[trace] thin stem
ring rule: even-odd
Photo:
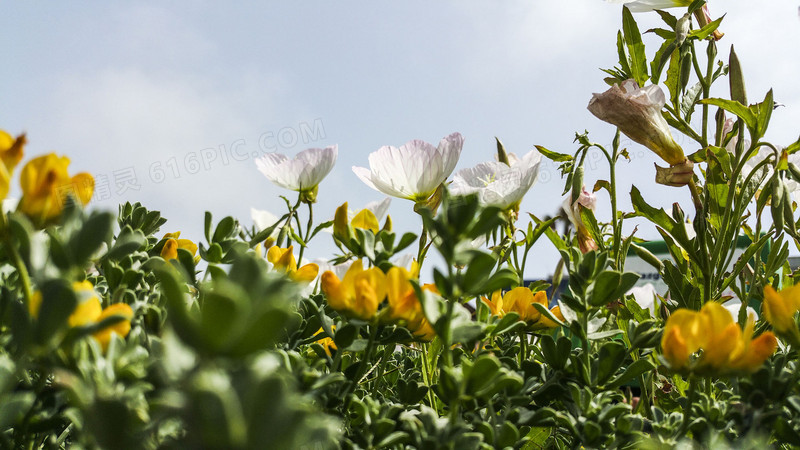
[[[689,391],[689,395],[686,403],[684,409],[684,417],[683,424],[680,429],[678,433],[679,436],[685,436],[689,428],[692,415],[691,412],[693,404],[696,398],[696,393],[698,380],[695,375],[690,375],[689,381],[690,381]]]
[[[298,265],[302,264],[302,260],[304,252],[307,246],[309,240],[311,236],[312,227],[313,223],[313,210],[312,203],[308,203],[308,207],[309,215],[306,229],[306,233],[303,238],[303,242],[301,245],[297,262],[298,262]]]
[[[3,238],[10,253],[13,264],[17,271],[22,288],[23,298],[23,308],[27,311],[31,303],[32,295],[32,289],[29,274],[26,265],[18,251],[12,236],[7,215],[0,211],[0,232],[2,232]]]

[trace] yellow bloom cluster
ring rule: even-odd
[[[36,225],[42,226],[61,215],[66,197],[70,195],[84,206],[91,200],[94,190],[94,179],[89,173],[80,173],[70,178],[67,168],[70,163],[69,158],[52,153],[34,158],[27,162],[21,170],[20,181],[22,196],[18,205],[18,210],[29,217]],[[13,171],[23,158],[24,148],[27,142],[25,134],[21,134],[15,138],[0,129],[0,200],[5,199],[9,192]]]
[[[287,248],[283,248],[276,246],[272,246],[268,251],[267,258],[269,262],[273,264],[275,268],[286,273],[291,279],[298,282],[309,283],[317,277],[319,270],[318,264],[310,263],[299,267],[293,254],[293,245]]]
[[[385,275],[381,269],[374,267],[364,270],[361,260],[357,260],[351,266],[341,280],[330,270],[322,274],[321,287],[328,300],[329,305],[338,312],[364,320],[371,320],[376,314],[381,303],[388,297],[388,309],[385,314],[388,319],[402,324],[421,340],[430,340],[436,335],[422,312],[421,304],[411,284],[411,275],[405,268],[393,267]],[[435,293],[435,288],[429,284],[422,288]]]
[[[534,294],[530,289],[523,287],[517,287],[502,295],[502,291],[495,291],[490,299],[483,297],[482,300],[490,309],[492,315],[501,317],[510,312],[514,312],[518,314],[520,320],[526,322],[531,328],[536,329],[554,328],[558,325],[553,321],[543,315],[533,306],[535,302],[547,307],[549,303],[545,291],[539,291]],[[556,318],[563,321],[564,319],[559,306],[555,306],[550,310]]]
[[[60,215],[67,195],[71,195],[84,206],[91,200],[94,189],[94,179],[89,173],[80,173],[70,178],[67,169],[70,162],[68,157],[51,153],[46,155],[35,158],[26,163],[20,174],[20,182],[23,194],[17,209],[25,214],[38,224],[42,224],[52,220]]]
[[[90,281],[73,282],[73,289],[78,299],[78,304],[67,320],[70,327],[78,327],[91,325],[113,316],[122,316],[123,320],[94,332],[92,336],[102,347],[105,352],[110,342],[112,332],[124,338],[130,333],[133,311],[129,305],[122,303],[113,304],[103,309],[99,298]],[[37,318],[42,304],[42,295],[40,291],[35,291],[29,304],[29,312],[32,318]]]
[[[717,302],[708,302],[699,312],[681,308],[672,313],[665,326],[661,343],[663,355],[673,370],[680,371],[709,372],[717,374],[736,373],[751,373],[756,371],[777,348],[777,340],[772,332],[765,332],[753,340],[754,318],[750,316],[743,331],[734,320],[730,312]],[[702,351],[695,359],[693,355],[701,349]]]

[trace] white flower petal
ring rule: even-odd
[[[455,176],[449,189],[455,195],[465,195],[477,193],[482,204],[496,206],[506,209],[519,203],[538,177],[538,172],[541,159],[541,155],[537,150],[532,150],[521,159],[514,156],[512,165],[493,161],[480,163],[474,167],[460,170]]]
[[[391,196],[417,201],[427,199],[449,175],[457,162],[464,141],[460,134],[455,133],[442,140],[438,149],[426,142],[419,140],[412,140],[400,147],[384,146],[369,155],[369,169],[353,167],[355,174],[370,187]]]
[[[259,171],[275,184],[284,188],[296,191],[313,189],[324,179],[334,166],[338,153],[338,147],[334,145],[323,149],[317,148],[311,148],[300,152],[290,161],[287,156],[277,153],[268,153],[255,161]]]
[[[257,230],[261,231],[269,227],[275,225],[279,221],[279,217],[276,216],[268,211],[251,208],[251,217]],[[277,236],[278,229],[276,229],[274,233]]]

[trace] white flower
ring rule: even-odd
[[[594,94],[587,107],[590,112],[598,118],[618,127],[620,131],[634,141],[650,149],[671,165],[682,164],[686,159],[682,149],[674,140],[666,121],[662,115],[661,111],[666,101],[664,93],[658,85],[651,85],[641,89],[636,81],[628,79],[601,94]]]
[[[503,209],[517,208],[523,197],[537,180],[539,168],[542,156],[537,150],[532,150],[520,159],[512,153],[508,155],[509,164],[495,161],[481,163],[474,167],[460,170],[455,176],[449,190],[455,195],[467,195],[476,193],[483,204],[497,206]]]
[[[370,169],[354,166],[353,171],[364,183],[376,190],[394,197],[409,199],[416,202],[422,202],[431,197],[437,189],[453,171],[460,155],[463,144],[463,137],[457,132],[441,140],[437,147],[420,140],[413,140],[399,147],[384,146],[369,155]]]
[[[738,317],[742,302],[737,298],[733,298],[722,305],[730,312],[733,317],[734,321],[738,321]],[[758,318],[758,315],[753,307],[747,306],[746,309],[746,317],[753,317],[754,320]]]
[[[323,149],[317,148],[311,148],[300,152],[291,160],[285,155],[277,153],[269,153],[256,160],[257,169],[273,183],[284,188],[303,193],[311,194],[310,202],[315,200],[318,185],[331,170],[336,162],[338,151],[338,147],[334,145]]]
[[[633,295],[635,302],[643,309],[650,310],[652,314],[655,318],[657,305],[656,301],[657,295],[655,287],[652,283],[647,283],[640,286],[636,286],[630,289],[625,295]]]

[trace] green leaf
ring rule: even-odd
[[[700,29],[698,30],[693,30],[689,33],[689,37],[693,37],[698,39],[703,40],[710,36],[719,26],[725,16],[724,15],[719,18],[709,23]]]
[[[31,408],[36,399],[36,395],[32,392],[17,392],[0,396],[1,401],[0,404],[0,429],[6,430],[21,422],[25,415]]]
[[[655,367],[653,363],[646,359],[639,359],[631,364],[619,375],[610,381],[608,385],[605,386],[606,389],[614,389],[648,372],[652,371]]]
[[[540,153],[549,159],[555,162],[565,162],[574,160],[574,157],[572,155],[560,153],[549,150],[544,147],[539,145],[534,145]]]
[[[620,284],[622,273],[615,271],[606,271],[599,274],[591,292],[590,303],[594,306],[603,306],[614,300],[614,296]]]
[[[104,243],[110,241],[113,231],[113,226],[116,221],[116,219],[112,213],[93,213],[86,221],[78,232],[70,241],[70,246],[74,255],[76,264],[83,266],[93,254],[99,250]]]
[[[506,267],[503,267],[490,277],[481,290],[484,294],[493,292],[500,289],[507,289],[515,287],[519,284],[519,276],[516,271]]]
[[[605,343],[600,347],[598,360],[597,381],[600,384],[604,383],[612,376],[613,376],[622,365],[627,355],[627,349],[623,344],[617,341],[610,341]]]
[[[233,217],[227,216],[218,224],[214,232],[211,242],[218,243],[222,241],[231,236],[235,229],[236,223]]]
[[[482,294],[493,291],[486,289],[486,282],[489,278],[493,269],[497,262],[494,256],[485,252],[475,251],[471,260],[461,278],[463,283],[463,289],[465,293],[476,296]]]
[[[552,313],[546,306],[539,303],[533,303],[534,308],[541,314],[543,315],[560,326],[565,326],[565,324]]]
[[[758,121],[756,114],[749,108],[738,101],[722,99],[723,98],[709,98],[700,100],[699,103],[717,106],[733,114],[742,119],[747,127],[752,130],[756,129]]]
[[[645,46],[641,38],[641,34],[635,21],[629,9],[623,5],[623,30],[624,36],[631,62],[631,72],[633,77],[641,87],[649,78],[647,71],[647,57],[645,53]]]
[[[339,349],[344,349],[350,347],[358,335],[358,328],[351,324],[347,324],[337,329],[334,337],[334,341]]]
[[[144,233],[139,230],[132,230],[130,226],[126,226],[122,230],[111,248],[104,257],[109,260],[118,261],[143,247],[147,241]]]
[[[69,316],[73,313],[78,303],[78,299],[70,284],[66,280],[58,279],[47,281],[40,286],[40,290],[42,298],[36,321],[35,334],[36,341],[40,344],[47,345],[52,338],[66,329]]]

